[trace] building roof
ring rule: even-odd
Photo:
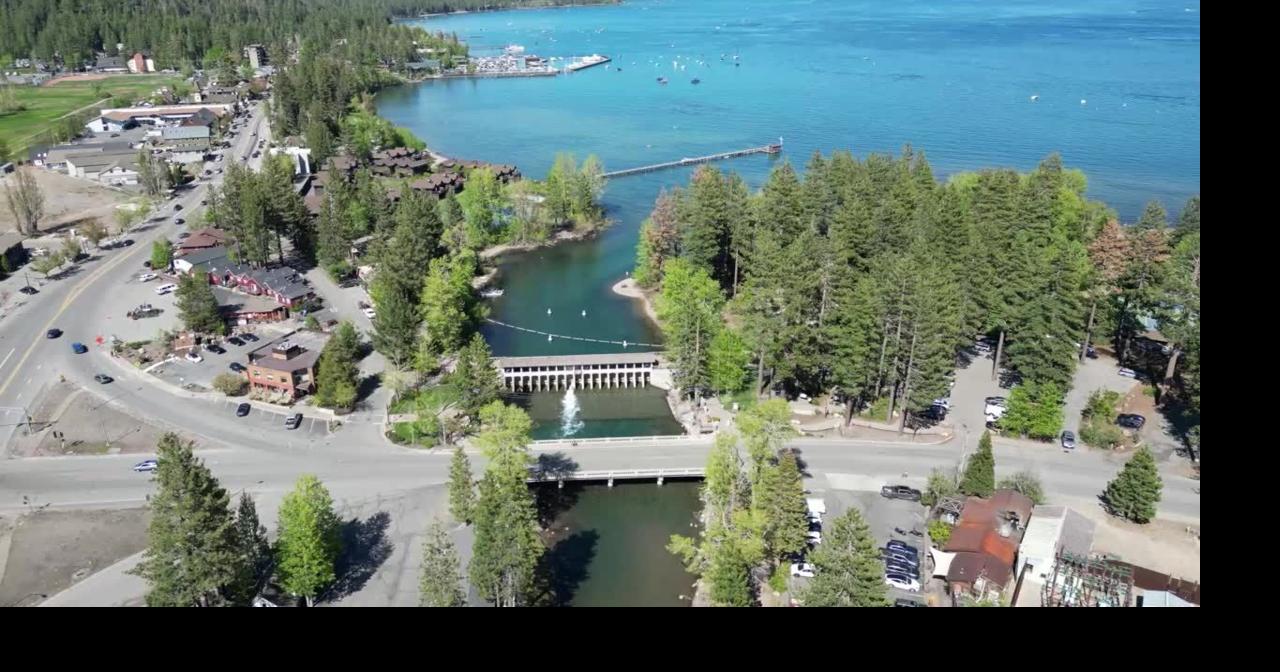
[[[1033,510],[1031,521],[1026,530],[1018,551],[1018,574],[1024,565],[1031,564],[1035,580],[1047,578],[1052,569],[1058,550],[1081,556],[1091,553],[1095,523],[1073,509],[1061,506],[1036,506]]]
[[[216,228],[205,228],[194,232],[184,240],[179,241],[177,248],[181,251],[191,251],[216,247],[224,247],[230,237],[226,232]],[[190,256],[183,256],[184,260]]]
[[[1168,591],[1180,598],[1198,606],[1201,604],[1199,583],[1176,578],[1147,568],[1120,561],[1112,561],[1117,564],[1131,567],[1133,574],[1133,586],[1144,591]]]
[[[197,250],[194,250],[177,258],[188,263],[193,266],[197,266],[216,262],[227,257],[229,251],[224,247],[215,247]]]
[[[137,168],[137,153],[132,151],[125,152],[105,152],[78,154],[65,157],[66,161],[79,169],[90,171],[99,171],[117,166],[131,170]]]
[[[249,352],[248,359],[250,365],[270,370],[290,372],[314,366],[319,357],[328,338],[326,335],[312,332],[296,331],[271,341]],[[282,344],[290,344],[298,346],[303,351],[290,359],[285,360],[272,358],[272,353],[276,346]]]
[[[161,131],[161,137],[165,140],[190,139],[208,139],[210,136],[210,128],[204,125],[180,126],[165,127]]]
[[[225,314],[266,313],[281,310],[285,307],[270,298],[235,292],[219,286],[212,286],[213,292],[218,302],[220,311]]]
[[[495,365],[501,368],[512,367],[583,365],[629,363],[633,364],[658,363],[658,352],[641,352],[636,353],[595,354],[560,356],[535,356],[494,358]]]
[[[966,525],[962,523],[954,528],[944,550],[951,552],[970,552],[987,554],[1011,568],[1017,555],[1017,545],[1013,540],[1002,536],[996,531],[975,525]]]
[[[995,558],[985,553],[965,552],[958,552],[951,561],[947,574],[947,580],[952,583],[964,583],[972,585],[981,577],[985,576],[988,581],[999,586],[1006,586],[1012,574],[1011,566],[1005,565]]]

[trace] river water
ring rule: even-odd
[[[679,560],[665,549],[672,534],[693,535],[697,533],[698,483],[672,481],[662,486],[651,483],[620,483],[611,488],[604,485],[567,484],[561,491],[552,483],[537,487],[539,505],[554,513],[553,522],[547,526],[550,546],[546,555],[543,576],[549,577],[548,604],[559,606],[688,606],[693,583],[696,578],[686,572]]]
[[[813,0],[643,0],[612,6],[465,14],[420,20],[427,29],[455,32],[481,55],[515,42],[546,58],[606,53],[614,62],[560,77],[438,81],[389,89],[378,96],[379,112],[449,156],[517,164],[528,177],[543,177],[558,151],[599,155],[610,170],[785,140],[784,157],[753,156],[720,164],[758,186],[778,159],[802,165],[813,151],[896,152],[905,142],[925,151],[937,174],[1005,165],[1025,170],[1054,150],[1089,176],[1089,196],[1108,202],[1126,219],[1135,219],[1147,199],[1161,199],[1172,212],[1200,188],[1200,2],[1153,0],[922,0],[821,2]],[[638,228],[662,188],[686,183],[690,168],[612,180],[603,198],[613,225],[597,238],[510,257],[502,265],[503,296],[493,302],[493,318],[530,329],[590,338],[656,343],[661,337],[633,301],[613,295],[609,288],[632,268]],[[490,325],[484,335],[499,356],[622,351],[622,346],[555,339]],[[583,432],[665,433],[673,420],[663,410],[651,422],[596,426],[585,412]],[[560,403],[559,394],[531,402],[537,414]],[[583,409],[610,407],[609,402],[587,403],[596,393],[583,392]],[[556,435],[556,428],[542,422],[540,436]]]

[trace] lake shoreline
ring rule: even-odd
[[[613,293],[641,302],[647,317],[656,326],[661,327],[653,303],[652,292],[647,291],[640,287],[634,278],[628,277],[612,285]]]

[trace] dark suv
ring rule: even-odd
[[[1145,417],[1138,414],[1122,414],[1117,417],[1116,424],[1122,427],[1135,430],[1140,430],[1145,424]]]
[[[882,486],[881,492],[882,496],[892,499],[902,499],[910,501],[921,501],[921,491],[902,485]]]

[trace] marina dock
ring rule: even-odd
[[[696,157],[688,157],[675,161],[647,165],[603,173],[603,177],[608,178],[620,177],[656,171],[729,159],[756,154],[777,154],[782,151],[783,145],[780,138],[778,143]]]

